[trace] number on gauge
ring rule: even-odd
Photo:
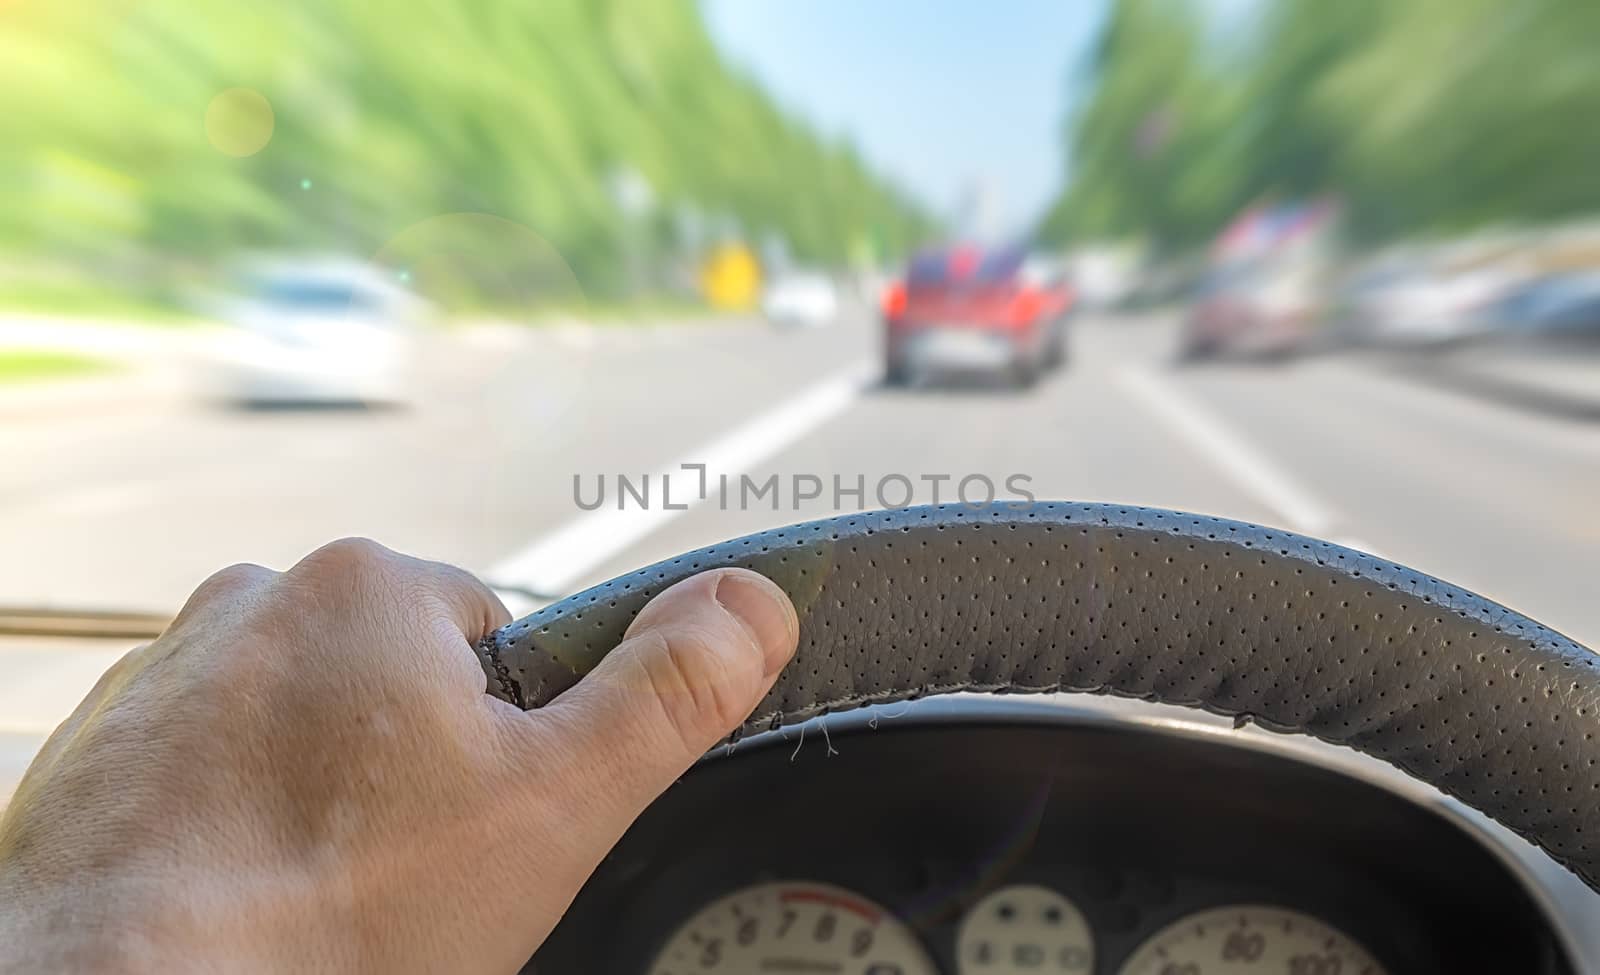
[[[818,883],[771,883],[747,887],[708,904],[681,926],[660,950],[649,970],[652,975],[690,975],[694,973],[823,972],[844,975],[937,975],[933,963],[910,930],[875,903],[842,888]]]
[[[1242,905],[1209,910],[1180,919],[1146,940],[1120,970],[1120,975],[1386,975],[1382,966],[1359,944],[1331,926],[1308,915],[1283,908],[1257,905]]]
[[[962,922],[958,937],[957,955],[959,975],[1006,975],[1019,972],[1082,975],[1093,970],[1095,941],[1082,913],[1070,900],[1048,887],[1033,885],[1011,885],[991,893],[969,910]]]

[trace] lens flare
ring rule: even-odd
[[[274,113],[268,100],[257,91],[245,88],[229,88],[214,96],[205,111],[204,124],[208,140],[215,149],[227,155],[240,158],[251,156],[265,148],[272,138],[275,125]]]

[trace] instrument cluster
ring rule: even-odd
[[[1102,970],[1131,975],[1383,975],[1387,970],[1361,945],[1330,924],[1304,912],[1263,904],[1229,904],[1186,913],[1149,934],[1126,957],[1098,966],[1096,932],[1074,900],[1044,884],[1010,884],[991,891],[965,911],[957,927],[952,972],[940,965],[910,925],[867,897],[839,886],[810,882],[774,882],[752,885],[719,898],[692,915],[664,944],[648,969],[650,975],[706,975],[710,973],[838,973],[842,975],[1085,975]]]
[[[1528,889],[1476,832],[1422,803],[1334,767],[1160,727],[1058,722],[1050,721],[834,726],[831,750],[800,751],[780,738],[706,760],[647,812],[607,857],[524,972],[539,975],[600,972],[636,975],[1375,975],[1496,971],[1565,975],[1575,972]]]

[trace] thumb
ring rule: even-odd
[[[607,848],[653,800],[703,754],[747,718],[796,651],[799,623],[792,603],[778,586],[759,574],[741,569],[720,569],[685,579],[657,595],[636,617],[621,643],[576,685],[546,707],[529,715],[558,739],[552,752],[573,762],[563,770],[561,786],[594,817],[589,823],[605,832]]]

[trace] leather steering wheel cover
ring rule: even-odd
[[[737,565],[763,573],[789,591],[800,613],[799,653],[739,734],[860,706],[947,692],[1104,692],[1200,708],[1348,746],[1381,759],[1475,808],[1538,845],[1600,891],[1600,657],[1575,642],[1491,601],[1400,565],[1302,536],[1229,520],[1130,506],[1038,502],[922,507],[842,516],[734,539],[630,573],[542,609],[490,635],[477,647],[493,694],[527,709],[543,705],[573,684],[616,644],[641,607],[660,590],[698,571]]]

